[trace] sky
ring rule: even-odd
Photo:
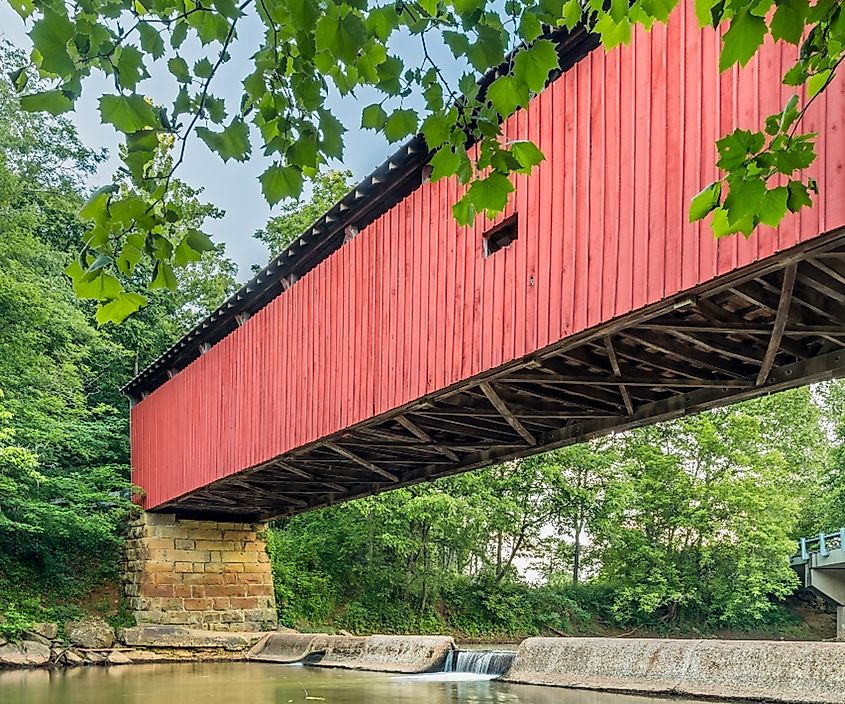
[[[178,177],[193,187],[204,189],[203,198],[225,211],[224,219],[207,221],[206,229],[214,239],[225,243],[227,255],[238,264],[240,282],[251,278],[251,264],[265,265],[269,258],[266,247],[251,236],[273,213],[263,198],[257,178],[271,162],[254,148],[252,157],[244,163],[230,162],[224,163],[194,136],[188,143],[186,160],[178,171]],[[347,128],[345,159],[329,166],[351,170],[356,181],[365,176],[395,150],[381,135],[358,128],[361,108],[371,102],[375,94],[363,93],[357,97],[333,98],[328,106]],[[120,138],[110,125],[102,125],[96,102],[102,92],[113,88],[100,73],[86,80],[82,97],[77,103],[76,110],[66,115],[76,126],[84,142],[91,148],[106,147],[112,156],[101,167],[90,185],[95,188],[108,182],[119,162],[115,157]],[[215,77],[211,91],[225,99],[230,117],[240,105],[241,80],[249,71],[249,57],[261,39],[260,20],[254,15],[249,15],[239,22],[239,36],[233,47],[231,60]],[[27,52],[32,47],[24,23],[7,3],[0,3],[0,35]],[[141,83],[138,90],[158,101],[171,101],[175,95],[175,81],[164,71]],[[193,50],[186,41],[187,54]]]

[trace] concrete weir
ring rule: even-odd
[[[438,636],[394,636],[376,635],[365,637],[305,634],[272,633],[257,643],[248,656],[253,660],[282,663],[307,662],[314,666],[378,671],[408,674],[430,671],[442,667],[448,653],[456,648],[452,637]]]
[[[608,691],[645,693],[707,698],[810,704],[845,704],[845,643],[807,642],[584,638],[529,638],[520,645],[514,664],[502,679],[511,682]]]

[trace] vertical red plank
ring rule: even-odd
[[[638,28],[634,34],[633,44],[635,79],[635,142],[634,161],[635,167],[634,194],[635,214],[633,246],[633,254],[632,309],[638,309],[645,305],[648,297],[647,284],[648,280],[649,254],[650,208],[642,205],[649,203],[651,190],[649,162],[653,157],[651,148],[650,99],[653,94],[651,83],[651,49],[650,36]]]
[[[685,2],[681,8],[675,10],[673,19],[666,28],[666,140],[665,168],[666,178],[666,195],[665,199],[666,227],[663,240],[664,280],[663,295],[670,296],[680,291],[682,267],[681,261],[684,226],[683,174],[684,132],[684,95],[687,88],[686,71],[687,58],[683,42],[684,14],[686,7]]]
[[[667,227],[666,214],[666,187],[667,147],[666,143],[667,67],[666,32],[665,26],[658,24],[651,30],[651,92],[650,143],[649,165],[650,173],[649,207],[650,223],[648,235],[647,302],[653,302],[661,299],[664,294],[665,256],[665,236]]]

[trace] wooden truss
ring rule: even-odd
[[[614,431],[620,431],[815,381],[845,375],[845,232],[839,231],[702,286],[684,296],[638,311],[557,343],[539,352],[444,390],[192,492],[157,508],[186,515],[238,517],[262,520],[289,515],[578,442]]]

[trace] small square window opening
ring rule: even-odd
[[[498,251],[508,246],[518,238],[518,215],[514,214],[485,233],[483,237],[483,255],[485,258]]]

